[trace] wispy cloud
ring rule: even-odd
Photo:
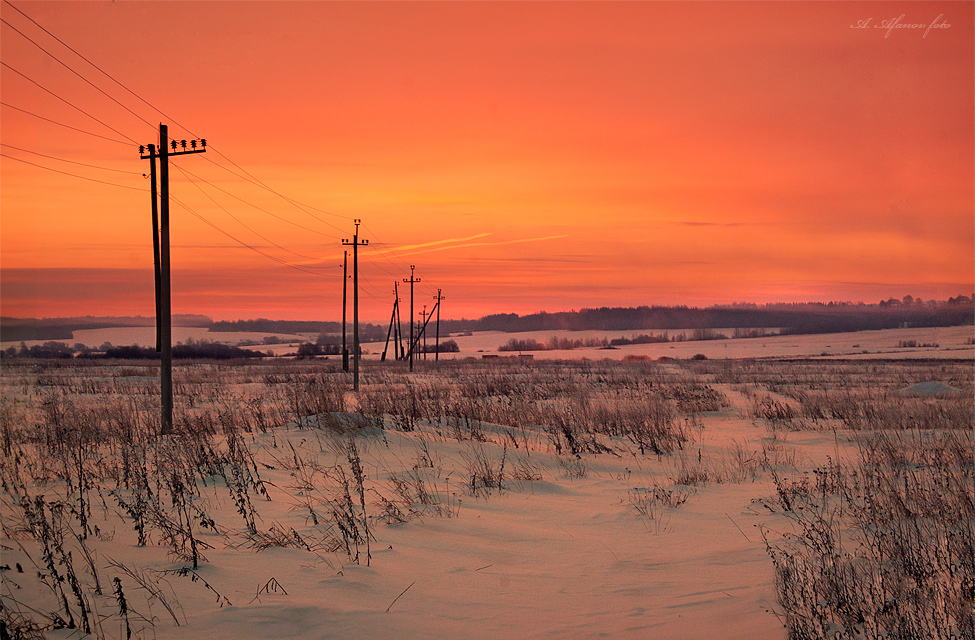
[[[398,257],[403,257],[421,254],[473,247],[495,246],[519,244],[557,239],[567,237],[565,234],[528,238],[521,238],[508,240],[488,241],[476,241],[493,234],[489,232],[483,232],[471,236],[456,238],[450,238],[421,243],[388,247],[384,249]],[[288,263],[297,266],[309,266],[341,259],[343,254],[334,254],[310,260]]]
[[[476,247],[510,245],[553,240],[568,237],[565,233],[559,235],[555,235],[507,240],[484,242],[467,242],[446,246],[431,247],[407,252],[407,255],[411,255],[463,248]],[[397,250],[398,253],[402,255],[402,251]]]
[[[753,225],[756,223],[738,222],[720,222],[698,221],[671,221],[670,224],[679,226],[702,227],[732,227]]]
[[[439,248],[451,248],[442,246],[445,245],[467,242],[491,235],[491,232],[484,232],[470,236],[461,238],[452,238],[439,240],[423,243],[407,245],[403,245],[396,247],[390,249],[397,253],[403,253],[418,252],[415,250],[425,249],[429,247],[439,246]]]
[[[400,255],[410,255],[414,253],[420,253],[428,247],[449,248],[441,245],[448,245],[452,243],[463,243],[490,235],[489,231],[465,237],[442,239],[419,244],[403,245],[396,247],[390,247],[381,243],[377,243],[371,246],[380,247],[385,247],[385,250]],[[297,266],[309,266],[341,259],[344,255],[336,253],[304,261],[293,262],[288,263]]]

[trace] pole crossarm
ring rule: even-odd
[[[169,156],[181,155],[206,152],[206,139],[188,141],[191,148],[187,148],[187,140],[177,141],[175,140],[171,141],[171,149],[167,148],[165,152],[161,149],[157,151],[152,150],[154,145],[140,145],[139,151],[141,159],[148,159],[165,154]],[[148,154],[146,148],[148,146]]]

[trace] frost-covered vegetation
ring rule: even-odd
[[[618,632],[665,627],[687,635],[731,605],[748,637],[770,637],[784,626],[792,637],[972,637],[973,371],[970,363],[689,361],[671,363],[471,361],[419,362],[411,375],[402,363],[364,363],[361,392],[353,394],[348,376],[327,362],[309,360],[178,363],[175,369],[175,435],[160,439],[157,369],[148,361],[14,360],[3,362],[0,428],[4,637],[29,638],[59,629],[94,638],[205,636],[224,622],[269,615],[262,601],[316,607],[319,629],[303,629],[308,638],[395,632],[410,637],[456,634],[488,637],[506,627],[478,624],[497,605],[533,633],[583,634],[584,619],[567,626],[561,595],[539,596],[529,615],[516,606],[525,591],[478,590],[471,572],[450,583],[468,554],[492,559],[468,570],[508,585],[520,570],[502,559],[542,539],[529,557],[536,583],[588,584],[577,605],[581,617],[622,609],[600,627]],[[767,552],[768,574],[722,588],[754,596],[701,605],[700,616],[666,616],[687,597],[662,585],[714,581],[709,563],[690,571],[685,539],[697,539],[711,561],[731,525],[739,546],[725,550],[733,558]],[[565,554],[548,555],[552,535],[587,561],[569,571]],[[643,567],[663,565],[675,573],[662,583]],[[442,611],[451,597],[462,598],[457,612]],[[745,518],[763,534],[749,537]],[[507,556],[493,553],[503,538]],[[253,638],[275,630],[256,626]],[[938,390],[938,396],[903,390]]]

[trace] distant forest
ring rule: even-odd
[[[105,316],[82,316],[76,317],[35,319],[25,318],[0,317],[0,339],[6,342],[12,341],[51,340],[72,340],[74,331],[120,327],[155,327],[155,318],[140,316],[111,317]],[[173,314],[172,325],[178,327],[206,327],[214,323],[208,316],[189,314]]]
[[[306,333],[340,333],[342,327],[341,322],[272,320],[261,318],[250,320],[222,321],[213,322],[206,325],[211,332],[254,332],[297,334]]]
[[[676,307],[606,307],[569,312],[551,313],[542,312],[523,316],[512,314],[489,315],[478,320],[449,321],[441,324],[441,332],[488,331],[518,332],[546,330],[574,331],[579,330],[658,330],[736,328],[779,328],[783,334],[831,333],[904,327],[931,327],[975,324],[975,308],[971,298],[964,296],[937,303],[916,302],[908,296],[903,300],[892,299],[875,305],[820,303],[716,306],[704,308]]]
[[[779,328],[784,333],[826,333],[904,327],[954,326],[975,323],[975,308],[971,297],[962,296],[939,302],[923,302],[908,296],[902,299],[892,299],[875,304],[833,303],[771,304],[766,305],[742,304],[701,308],[677,306],[606,307],[554,313],[541,312],[522,316],[515,314],[493,314],[478,319],[440,320],[440,335],[477,331],[521,332],[544,330],[574,331],[579,330],[658,330],[724,328]],[[340,334],[340,322],[290,321],[258,319],[216,322],[209,325],[211,331]],[[386,325],[359,324],[363,342],[386,339]]]
[[[786,334],[830,333],[908,327],[933,327],[975,324],[975,306],[971,297],[963,296],[937,302],[916,300],[909,295],[901,299],[891,299],[875,304],[852,303],[740,304],[700,308],[677,306],[606,307],[554,313],[541,312],[522,316],[516,314],[493,314],[474,320],[441,320],[440,335],[479,331],[520,332],[546,330],[570,331],[583,330],[617,331],[738,328],[777,329]],[[73,330],[128,326],[154,326],[153,317],[89,317],[38,319],[0,318],[0,337],[4,341],[55,340],[71,340]],[[259,319],[215,322],[202,315],[178,315],[173,318],[174,326],[208,327],[211,332],[249,332],[334,335],[341,333],[341,323],[328,321],[298,321]],[[360,337],[363,342],[382,341],[386,338],[387,326],[363,322],[360,326]]]

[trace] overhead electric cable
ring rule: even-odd
[[[67,64],[4,19],[0,18],[0,22],[12,29],[60,64],[79,78],[104,95],[128,112],[151,127],[156,127],[154,125],[137,113],[133,111],[115,98],[93,83]]]
[[[401,271],[405,270],[406,266],[409,262],[396,254],[393,250],[384,250],[380,248],[384,243],[379,239],[377,234],[367,225],[363,224],[363,228],[367,230],[371,234],[373,238],[376,238],[375,245],[376,243],[378,253],[393,266]],[[385,254],[389,253],[403,261],[402,264],[397,264]],[[391,275],[398,278],[402,274],[393,274],[387,271]]]
[[[304,230],[337,240],[338,236],[327,234],[305,226],[271,212],[248,201],[222,188],[187,170],[179,169],[186,174],[244,203],[275,218],[293,225]]]
[[[85,134],[121,144],[131,148],[131,142],[120,140],[112,138],[74,127],[39,115],[32,112],[10,104],[5,102],[0,101],[0,105],[12,109],[19,111],[37,118]]]
[[[48,167],[31,162],[0,152],[0,156],[13,160],[54,172],[90,181],[117,187],[141,191],[145,190],[142,188],[119,184],[96,179],[71,173]]]
[[[40,29],[56,40],[62,45],[107,77],[161,115],[183,128],[179,123],[130,89],[110,74],[48,30],[24,12],[7,0],[2,0],[9,6],[22,15]]]
[[[122,137],[127,139],[134,144],[138,144],[135,140],[100,120],[94,116],[48,89],[26,75],[11,66],[7,62],[0,61],[0,65],[19,75],[44,91],[104,126]]]
[[[240,178],[264,189],[280,197],[311,217],[341,232],[340,228],[307,211],[306,208],[315,210],[328,215],[347,220],[352,218],[313,207],[284,195],[264,183],[224,154],[217,148],[210,144],[210,150],[224,159],[245,174],[246,178],[238,174],[208,158],[207,160],[214,163]],[[9,6],[62,45],[149,107],[164,117],[185,130],[193,137],[199,137],[182,124],[142,97],[137,93],[55,35],[14,5],[8,0],[2,0]]]
[[[277,248],[301,258],[309,260],[315,259],[310,256],[303,255],[276,243],[255,230],[242,221],[220,204],[211,196],[204,191],[202,187],[190,176],[189,172],[176,164],[176,162],[171,164],[178,170],[212,202],[225,213],[242,226],[249,231],[253,233],[269,244],[273,245]]]
[[[395,279],[401,278],[401,273],[395,273],[389,270],[383,265],[372,260],[368,258],[363,258],[367,263],[383,271]],[[398,266],[394,264],[393,266]],[[369,246],[372,248],[372,245]]]
[[[278,192],[257,179],[252,177],[247,171],[228,158],[218,150],[213,150],[218,154],[243,172],[244,176],[218,163],[210,158],[204,158],[208,161],[239,178],[266,190],[281,198],[316,220],[340,232],[345,232],[343,229],[305,210],[303,207],[315,209],[309,205],[305,205],[293,199]],[[350,221],[350,217],[319,210],[330,215]]]
[[[170,199],[188,212],[216,230],[242,246],[251,250],[273,261],[298,271],[321,277],[324,277],[330,274],[319,273],[311,271],[290,263],[265,252],[239,239],[227,232],[198,213],[178,199],[170,195]]]
[[[315,207],[299,201],[281,193],[269,186],[235,162],[230,158],[224,154],[217,148],[215,148],[211,143],[210,150],[214,152],[242,172],[244,176],[240,175],[226,167],[223,166],[209,158],[204,158],[213,163],[239,178],[252,183],[280,197],[311,217],[328,226],[341,232],[343,230],[337,226],[319,217],[307,210],[310,209],[327,215],[346,220],[350,220],[351,218]],[[3,2],[12,8],[36,26],[42,31],[58,42],[63,46],[86,62],[108,78],[113,82],[146,105],[164,117],[185,130],[193,136],[198,137],[186,127],[154,105],[138,94],[116,78],[114,76],[103,69],[84,55],[72,47],[63,40],[40,24],[8,0],[3,0]],[[325,236],[334,238],[337,236],[329,236],[323,233],[315,231],[286,219],[282,218],[285,221],[300,227]],[[232,196],[241,200],[246,203],[246,201],[208,182],[212,186],[225,192]],[[33,43],[37,46],[63,64],[65,64],[55,56],[46,51],[45,49],[36,43]],[[148,122],[117,101],[115,100],[118,104],[138,117],[145,122]],[[384,256],[390,264],[402,270],[403,265],[397,265],[391,261],[388,257]],[[274,217],[279,217],[275,215],[251,204],[257,208]],[[132,139],[117,131],[115,132],[130,140]],[[64,124],[60,125],[63,126],[74,129],[74,128]],[[40,117],[25,111],[25,112],[36,117]],[[54,121],[50,121],[56,124],[61,124]],[[53,92],[48,92],[56,96]],[[113,140],[117,143],[121,141]],[[98,134],[89,134],[93,136]],[[196,178],[201,180],[203,179],[198,177]],[[7,24],[13,28],[8,22]],[[105,136],[97,136],[101,138]],[[391,275],[395,275],[391,273],[387,271]],[[25,35],[22,32],[21,35]],[[17,71],[11,68],[11,70]],[[82,130],[77,130],[83,132]],[[9,67],[9,65],[5,65]]]
[[[142,173],[137,171],[125,170],[89,164],[66,159],[48,155],[4,143],[0,143],[0,146],[7,147],[21,152],[28,153],[46,158],[97,169],[122,173],[138,175],[143,175]]]

